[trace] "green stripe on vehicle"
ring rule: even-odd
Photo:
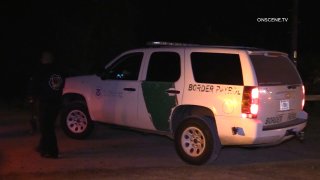
[[[169,119],[171,112],[172,108],[176,106],[177,104],[177,100],[176,95],[170,97],[166,91],[167,90],[171,88],[174,88],[174,83],[162,82],[148,82],[146,81],[142,83],[142,87],[145,104],[146,104],[147,110],[151,117],[153,124],[157,130],[165,131],[169,131]]]

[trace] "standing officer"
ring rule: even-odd
[[[39,118],[39,122],[41,137],[37,149],[41,156],[47,158],[58,158],[59,153],[55,131],[55,121],[58,115],[59,110],[61,102],[62,89],[64,82],[64,78],[61,72],[54,63],[54,58],[51,52],[45,51],[42,55],[40,59],[40,65],[33,78],[34,84],[32,88],[36,97],[35,97],[38,101]]]

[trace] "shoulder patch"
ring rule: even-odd
[[[63,80],[61,76],[56,74],[52,74],[54,75],[51,75],[49,81],[49,85],[53,91],[54,90],[57,91],[61,89],[63,82]]]

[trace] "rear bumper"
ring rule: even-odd
[[[304,123],[308,122],[307,121],[307,119],[303,119],[297,118],[297,119],[287,122],[282,123],[269,126],[264,126],[262,130],[265,131],[280,129],[281,129],[294,126]]]
[[[278,144],[295,136],[292,132],[301,133],[307,124],[307,120],[305,119],[300,119],[297,121],[303,121],[302,123],[291,126],[290,126],[283,128],[262,131],[257,133],[257,135],[253,142],[253,145],[262,145],[260,146],[269,145],[273,145]]]
[[[264,127],[263,122],[259,120],[247,119],[241,119],[241,122],[237,123],[233,130],[234,131],[233,136],[229,136],[228,141],[224,141],[224,145],[234,145],[257,146],[266,146],[278,144],[295,136],[292,132],[298,133],[302,131],[306,127],[307,123],[308,115],[306,112],[302,111],[298,113],[298,114],[296,119],[291,121],[270,126]]]

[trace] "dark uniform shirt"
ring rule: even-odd
[[[56,102],[61,100],[62,91],[64,83],[64,79],[63,74],[54,64],[44,64],[46,65],[41,65],[38,70],[33,77],[31,90],[31,94],[37,98],[40,102],[43,101]]]

